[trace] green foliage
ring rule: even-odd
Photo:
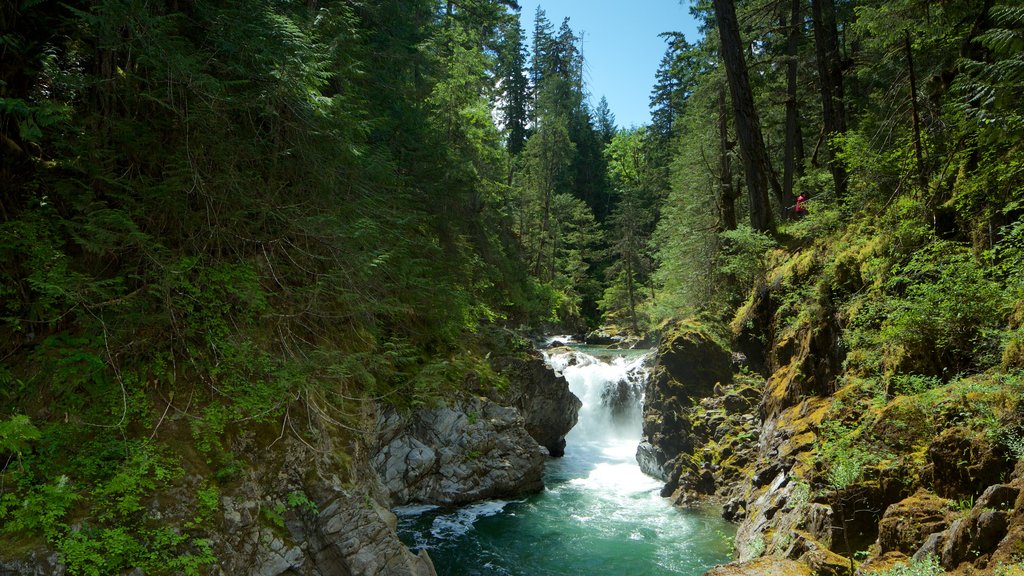
[[[723,232],[720,236],[722,240],[722,249],[720,259],[720,269],[722,273],[734,278],[738,286],[744,290],[764,283],[767,270],[767,256],[769,251],[776,246],[775,240],[763,232],[756,231],[746,225],[740,225],[737,229]]]
[[[965,249],[948,243],[936,242],[918,253],[904,266],[897,270],[890,282],[890,289],[897,293],[903,292],[904,297],[894,301],[889,310],[888,319],[881,325],[880,336],[886,343],[884,361],[888,369],[948,378],[962,371],[977,367],[990,366],[998,362],[998,338],[994,331],[1002,325],[1008,311],[1004,292],[998,284],[987,277],[984,269]]]
[[[317,514],[318,510],[316,503],[309,499],[305,493],[300,491],[293,491],[288,494],[286,500],[289,507],[311,514]]]
[[[33,442],[40,439],[41,433],[31,422],[30,418],[26,415],[16,414],[5,420],[0,422],[0,454],[11,453],[20,461],[22,457],[22,453],[28,449]],[[9,465],[8,461],[4,468]],[[1,474],[4,469],[0,469]]]

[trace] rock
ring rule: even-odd
[[[938,555],[942,566],[948,570],[953,570],[965,562],[973,562],[980,556],[989,553],[994,550],[1006,532],[1008,524],[1006,512],[997,511],[985,511],[975,508],[968,517],[955,520],[946,532],[943,543]]]
[[[356,494],[345,494],[330,503],[317,515],[309,541],[312,554],[322,576],[374,575],[403,576],[433,576],[436,572],[429,558],[423,551],[418,555],[412,555],[399,540],[389,525],[389,512],[378,505],[371,499],[361,498]]]
[[[545,452],[525,430],[523,419],[514,408],[503,407],[485,399],[471,398],[445,406],[419,410],[406,418],[392,411],[381,417],[378,423],[378,449],[371,462],[383,482],[391,505],[419,502],[447,505],[458,505],[489,498],[514,497],[542,490]]]
[[[57,553],[40,548],[32,551],[19,558],[6,559],[0,559],[0,574],[7,576],[63,576],[67,575],[67,569],[61,562]]]
[[[976,501],[974,507],[983,509],[990,508],[996,510],[1009,510],[1014,508],[1014,505],[1022,490],[1015,487],[1007,485],[998,484],[988,487]]]
[[[935,493],[944,498],[957,498],[977,495],[984,487],[1000,483],[1011,470],[1005,448],[997,442],[993,442],[982,432],[962,427],[953,427],[943,431],[930,444],[927,450],[927,458],[930,464],[932,473],[932,482]]]
[[[803,514],[803,519],[797,526],[807,531],[813,539],[820,542],[830,549],[831,547],[835,525],[833,521],[834,514],[832,508],[827,505],[819,503],[809,503]]]
[[[792,544],[784,554],[788,558],[796,560],[808,566],[816,576],[846,576],[850,573],[851,565],[850,560],[833,552],[826,546],[820,543],[807,533],[799,531],[791,531]]]
[[[1017,462],[1015,471],[1009,486],[1020,491],[1012,507],[1012,511],[1008,511],[1008,526],[1005,535],[990,558],[990,565],[998,566],[999,564],[1008,565],[1020,562],[1021,554],[1024,549],[1024,458]]]
[[[898,565],[904,565],[908,563],[910,559],[906,556],[898,552],[889,552],[880,556],[874,556],[869,558],[859,565],[855,575],[858,576],[865,576],[891,570]]]
[[[582,403],[569,389],[568,382],[548,367],[539,355],[534,354],[529,359],[506,357],[494,359],[494,368],[509,379],[511,392],[503,400],[519,409],[525,420],[525,429],[539,444],[547,449],[550,455],[558,457],[564,455],[565,437],[576,423]]]
[[[938,557],[944,545],[946,533],[942,532],[934,533],[929,535],[919,549],[913,554],[912,559],[919,562],[930,556]]]
[[[754,403],[751,399],[743,395],[732,393],[724,396],[723,403],[725,409],[727,413],[744,413],[749,412]]]
[[[728,383],[732,380],[731,359],[730,353],[722,347],[709,336],[697,329],[684,326],[671,328],[663,334],[663,339],[658,348],[657,359],[653,372],[654,378],[671,379],[675,383],[674,387],[684,397],[689,397],[698,399],[712,395],[716,383]]]
[[[694,432],[686,411],[702,398],[713,394],[716,384],[731,382],[730,354],[710,337],[697,329],[684,325],[664,329],[656,362],[644,390],[643,443],[639,449],[637,459],[645,473],[665,480],[680,472],[669,465],[679,454],[692,452],[694,445],[692,437]]]
[[[586,334],[584,338],[584,342],[589,345],[598,346],[607,346],[616,344],[622,341],[622,337],[621,336],[609,334],[605,332],[596,330]]]
[[[912,451],[917,446],[924,446],[934,432],[931,421],[921,401],[915,397],[901,396],[894,399],[883,408],[871,426],[872,435],[897,452],[905,452]]]
[[[735,562],[714,568],[706,572],[704,576],[811,576],[813,572],[809,566],[789,559],[773,557],[761,557],[752,560],[741,562]]]
[[[922,490],[912,496],[889,506],[884,513],[879,524],[878,546],[880,554],[896,551],[910,556],[922,546],[931,534],[942,531],[949,526],[951,514],[947,500]]]
[[[732,498],[722,507],[722,517],[726,520],[732,522],[738,522],[746,516],[746,502],[739,498]]]

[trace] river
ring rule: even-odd
[[[643,351],[612,351],[596,348],[576,347],[549,355],[549,364],[564,374],[572,390],[583,402],[578,423],[568,435],[564,458],[550,459],[546,465],[545,490],[530,498],[511,501],[490,501],[455,509],[411,505],[397,509],[400,536],[414,550],[427,549],[440,576],[494,575],[525,576],[669,575],[700,576],[712,565],[728,561],[734,528],[712,511],[676,510],[658,493],[663,483],[640,472],[634,456],[641,436],[642,387],[649,355]]]

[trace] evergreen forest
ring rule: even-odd
[[[838,490],[881,474],[909,479],[923,455],[912,445],[896,455],[880,450],[867,422],[903,397],[929,415],[950,398],[966,399],[956,422],[988,438],[1012,459],[1024,458],[1024,86],[1024,4],[1016,0],[693,0],[688,7],[701,24],[700,39],[669,30],[650,100],[651,124],[626,129],[587,84],[580,31],[537,10],[533,30],[523,30],[516,0],[12,0],[0,4],[0,557],[46,546],[57,553],[71,575],[204,574],[218,561],[208,539],[224,489],[247,473],[238,438],[267,447],[284,435],[315,447],[331,441],[343,482],[359,483],[360,439],[378,406],[411,411],[466,392],[467,376],[499,389],[507,385],[490,355],[541,334],[602,332],[651,343],[682,322],[743,353],[752,375],[771,372],[770,347],[828,330],[835,369],[827,390],[840,417],[822,431],[816,478]],[[177,498],[181,522],[154,521],[151,500]],[[313,505],[305,493],[287,494],[290,509]],[[266,510],[268,523],[277,526],[282,510]]]

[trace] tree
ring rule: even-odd
[[[802,174],[803,156],[803,143],[798,104],[798,50],[803,31],[802,0],[791,0],[786,49],[787,86],[783,180],[783,207],[792,205],[794,183],[796,178]]]
[[[606,150],[609,175],[617,201],[609,220],[609,241],[616,258],[607,271],[610,282],[601,304],[606,318],[614,318],[624,310],[627,314],[629,326],[634,333],[640,333],[642,324],[638,309],[640,302],[645,299],[641,289],[652,290],[650,258],[648,254],[648,245],[657,220],[657,197],[653,184],[653,168],[649,151],[652,140],[646,128],[619,131]]]
[[[833,177],[836,196],[841,199],[847,195],[847,173],[841,159],[837,157],[833,147],[833,139],[843,135],[847,129],[846,113],[844,99],[844,85],[842,67],[842,57],[839,48],[834,0],[812,0],[811,4],[815,38],[816,56],[818,67],[824,127],[824,132],[829,152],[829,167]]]
[[[498,77],[499,87],[497,106],[501,114],[507,149],[510,155],[517,156],[522,150],[529,135],[530,102],[529,81],[526,68],[527,54],[522,38],[523,32],[519,19],[508,19],[504,24],[496,60],[496,72]]]
[[[719,31],[721,56],[725,67],[731,96],[736,132],[746,176],[751,226],[755,231],[770,231],[774,226],[768,198],[768,181],[771,170],[748,76],[734,4],[732,0],[714,0],[714,7],[717,26]]]
[[[612,140],[617,132],[616,122],[614,113],[610,109],[606,97],[602,96],[596,110],[596,129],[601,141],[607,146]]]

